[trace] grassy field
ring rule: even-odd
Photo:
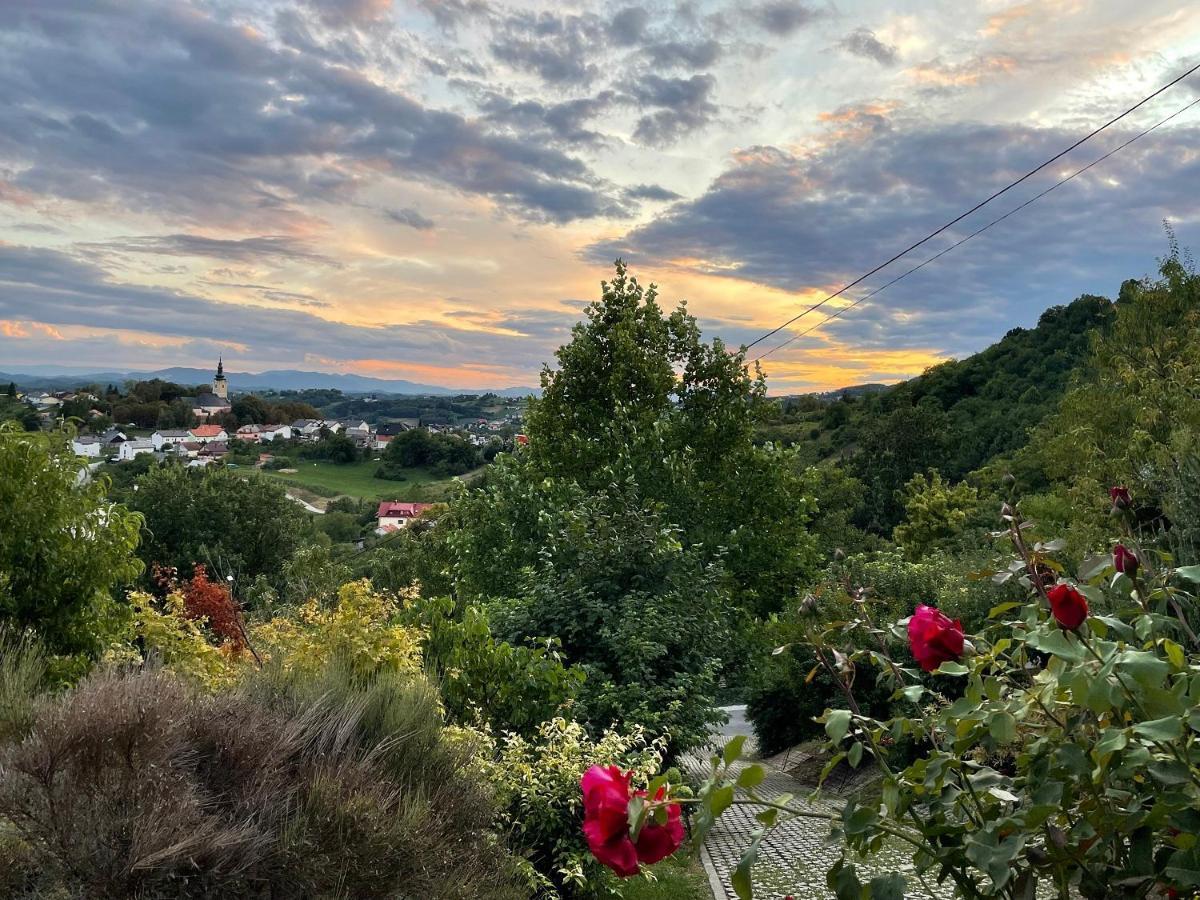
[[[623,884],[622,900],[712,900],[713,896],[705,872],[699,862],[686,857],[677,857],[652,868],[657,880],[652,883],[640,878],[631,879]]]
[[[299,490],[295,492],[304,499],[315,503],[311,496],[328,499],[340,495],[377,500],[383,499],[416,502],[442,499],[453,479],[440,478],[423,469],[404,469],[405,481],[384,480],[373,476],[380,463],[372,460],[346,464],[298,460],[295,473],[261,470],[264,476],[276,479]]]

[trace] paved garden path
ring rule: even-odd
[[[840,842],[830,843],[828,826],[819,820],[796,819],[777,827],[764,838],[754,872],[755,900],[780,900],[789,894],[797,900],[834,897],[825,884],[825,873],[840,855]],[[754,806],[734,805],[718,820],[706,841],[702,855],[716,900],[737,900],[729,879],[750,839],[749,835],[757,825]],[[837,811],[845,800],[832,792],[819,802],[806,801],[812,789],[778,768],[769,768],[766,780],[756,791],[760,796],[773,797],[786,792],[795,795],[794,805],[825,811]],[[911,860],[902,848],[886,848],[867,863],[859,862],[860,877],[899,871],[909,876],[909,893],[914,899],[931,897],[913,876]],[[724,707],[731,719],[713,738],[718,747],[735,734],[751,734],[745,719],[745,707]],[[689,761],[689,768],[699,774],[708,766],[704,754]],[[932,896],[950,898],[953,894],[947,889]]]

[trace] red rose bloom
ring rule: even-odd
[[[645,792],[631,793],[631,773],[623,773],[615,764],[605,767],[591,766],[581,780],[584,803],[584,832],[590,850],[597,860],[623,878],[636,874],[640,863],[653,864],[673,854],[681,846],[684,836],[680,805],[673,803],[667,805],[667,822],[659,825],[650,818],[643,824],[636,845],[631,838],[627,807],[632,796],[645,797]],[[660,803],[665,800],[665,788],[660,788],[654,799]]]
[[[674,803],[667,806],[667,822],[659,826],[651,817],[643,825],[635,845],[638,861],[644,864],[653,864],[672,855],[682,844],[684,836],[680,804]],[[665,798],[665,789],[660,787],[654,799],[662,802]],[[636,796],[645,797],[646,792],[638,792]]]
[[[1128,488],[1121,486],[1115,486],[1110,488],[1109,495],[1115,507],[1123,509],[1129,507],[1131,503],[1131,496]]]
[[[1138,570],[1140,563],[1136,555],[1122,544],[1116,544],[1112,554],[1114,566],[1117,571],[1132,577]]]
[[[615,764],[605,767],[591,766],[581,780],[584,803],[584,832],[590,850],[597,860],[624,878],[638,873],[638,863],[636,850],[629,836],[628,803],[631,795],[630,786],[631,773],[623,773]]]
[[[1088,605],[1085,597],[1074,587],[1065,583],[1060,583],[1049,590],[1047,594],[1053,616],[1061,627],[1068,630],[1076,630],[1085,620],[1089,613]]]
[[[950,619],[933,607],[919,605],[909,622],[908,629],[910,645],[913,655],[923,670],[929,672],[936,670],[943,662],[960,659],[964,645],[963,631],[959,621]]]

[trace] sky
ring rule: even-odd
[[[470,389],[533,385],[619,258],[669,306],[684,300],[708,337],[746,344],[944,223],[1200,60],[1200,6],[1171,0],[890,0],[696,0],[684,3],[462,0],[5,0],[0,1],[0,371],[36,365],[131,369],[224,364],[233,372],[283,368],[355,373]],[[1200,243],[1200,105],[972,241],[762,360],[771,392],[782,394],[909,377],[940,361],[971,354],[1084,292],[1114,296],[1122,280],[1152,274],[1166,249],[1165,220],[1185,247]],[[1200,72],[925,247],[794,325],[799,332],[1200,96]]]

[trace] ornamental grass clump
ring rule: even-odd
[[[437,706],[428,685],[395,677],[378,681],[326,672],[317,685],[304,685],[296,673],[268,684],[209,694],[161,669],[135,672],[100,671],[63,695],[42,700],[27,736],[0,749],[0,831],[16,837],[3,842],[8,856],[23,854],[23,895],[104,898],[254,897],[435,898],[516,897],[505,858],[487,829],[491,814],[486,793],[466,773],[466,753],[440,746]]]

